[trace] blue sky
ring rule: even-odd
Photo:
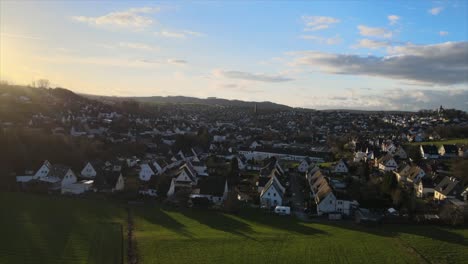
[[[385,1],[283,1],[151,2],[121,1],[117,2],[65,1],[0,1],[0,79],[23,84],[39,78],[47,78],[55,84],[83,93],[124,96],[179,95],[202,97],[213,96],[232,99],[271,101],[300,107],[319,108],[400,109],[414,110],[442,105],[468,110],[468,1]]]

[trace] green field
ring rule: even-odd
[[[464,145],[468,145],[468,139],[464,138],[466,139],[452,139],[437,141],[418,142],[413,142],[409,144],[412,145],[417,145],[415,146],[424,145],[435,145],[439,147],[444,144],[451,144]]]
[[[251,209],[245,209],[237,215],[226,214],[214,211],[187,209],[171,209],[152,204],[132,207],[135,222],[137,249],[140,263],[342,263],[465,263],[468,258],[468,229],[455,229],[433,226],[412,226],[390,225],[375,227],[364,227],[349,223],[304,223],[291,217],[281,217],[267,214]],[[0,224],[2,237],[0,244],[0,263],[120,263],[121,259],[122,236],[119,224],[125,223],[126,213],[122,206],[109,201],[14,193],[0,193],[0,206],[2,213]]]
[[[116,207],[109,205],[109,202],[89,201],[55,196],[51,197],[18,193],[0,193],[0,206],[2,213],[0,220],[1,233],[0,246],[0,263],[19,263],[23,264],[32,263],[80,263],[113,264],[121,263],[122,257],[122,239],[121,224],[125,216],[125,211]]]
[[[217,212],[210,212],[195,210],[165,210],[156,207],[150,211],[143,209],[137,210],[136,233],[141,263],[313,263],[424,263],[428,262],[445,263],[465,263],[468,258],[467,242],[468,230],[447,229],[433,226],[401,226],[363,227],[352,224],[336,224],[302,223],[289,217],[281,217],[248,210],[236,216]]]

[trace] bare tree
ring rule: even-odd
[[[38,88],[49,88],[50,86],[50,81],[46,79],[40,79],[36,81],[35,84],[36,84]]]

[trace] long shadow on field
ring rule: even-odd
[[[151,207],[151,210],[138,210],[138,216],[143,218],[149,222],[153,224],[159,225],[174,232],[189,238],[192,238],[193,236],[186,228],[185,226],[169,215],[165,212],[164,212],[162,208],[158,206],[154,207]]]
[[[246,223],[240,221],[230,216],[219,211],[215,211],[203,209],[184,209],[177,212],[183,213],[181,214],[213,229],[214,229],[250,239],[255,239],[248,235],[254,233],[254,230]]]
[[[268,226],[277,229],[289,232],[307,235],[322,234],[326,234],[327,232],[303,225],[301,221],[294,217],[283,216],[279,216],[271,213],[262,212],[254,210],[249,209],[245,209],[238,215],[248,221],[257,223],[260,225]]]
[[[363,226],[348,222],[338,222],[334,223],[328,222],[323,222],[322,224],[344,229],[367,233],[380,236],[391,237],[396,237],[402,234],[414,235],[428,238],[439,241],[468,246],[468,239],[461,234],[451,232],[450,230],[456,231],[456,228],[438,226],[434,225],[419,225],[397,224],[384,224],[376,226]]]

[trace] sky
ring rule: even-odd
[[[143,2],[135,1],[16,1],[0,0],[0,79],[17,84],[29,84],[34,80],[46,78],[55,86],[64,87],[79,93],[120,96],[160,96],[176,95],[276,102],[292,106],[319,109],[350,108],[354,109],[411,110],[435,108],[441,106],[468,111],[468,0],[433,1],[425,0],[399,1],[395,0],[361,1],[196,1]]]

